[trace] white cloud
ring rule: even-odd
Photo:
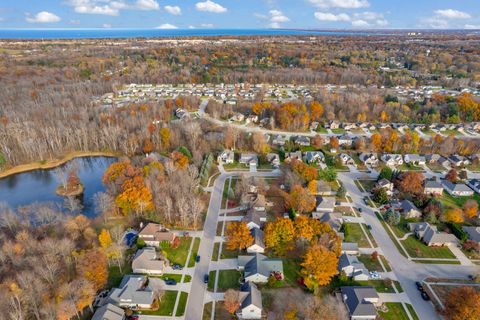
[[[388,20],[384,19],[379,19],[374,22],[379,26],[385,26],[389,24]]]
[[[355,20],[351,22],[352,26],[357,27],[367,27],[371,25],[367,22],[367,21],[359,19],[360,20]]]
[[[291,20],[280,11],[278,10],[271,10],[269,11],[270,15],[270,20],[272,23],[276,23],[287,22]]]
[[[449,23],[447,20],[436,17],[429,17],[431,18],[424,19],[422,22],[422,26],[425,26],[436,29],[445,29],[449,28]]]
[[[202,11],[216,13],[222,13],[227,12],[227,9],[219,4],[214,2],[210,0],[208,0],[204,2],[200,2],[196,3],[196,8],[198,11]]]
[[[480,25],[465,24],[464,27],[466,29],[480,29]]]
[[[192,25],[191,25],[187,28],[190,29],[196,29],[196,27]]]
[[[350,21],[350,18],[348,14],[342,13],[336,15],[332,13],[324,12],[315,12],[314,15],[317,20],[324,21]]]
[[[85,14],[95,14],[116,16],[119,14],[119,10],[128,8],[125,3],[118,1],[113,1],[107,0],[103,1],[99,0],[71,0],[67,3],[74,7],[74,11],[78,13]]]
[[[369,0],[309,0],[312,4],[318,7],[323,8],[334,8],[355,9],[364,7],[368,7],[370,5],[368,1]]]
[[[436,10],[435,13],[438,16],[443,18],[452,19],[469,19],[472,17],[468,13],[452,9],[445,9],[441,10]]]
[[[137,0],[135,7],[136,9],[143,10],[158,10],[161,8],[156,0]]]
[[[269,26],[269,27],[273,29],[277,29],[281,28],[280,24],[276,22],[272,22],[274,23],[270,23]]]
[[[156,29],[177,29],[178,27],[172,24],[166,23],[164,24],[163,24],[157,27]]]
[[[60,17],[52,13],[46,11],[42,11],[33,16],[34,17],[28,16],[26,17],[26,21],[30,23],[52,23],[61,21]]]
[[[214,25],[211,23],[202,23],[200,26],[200,27],[205,28],[213,28]]]
[[[252,14],[257,18],[260,19],[268,19],[268,16],[263,14],[257,13]]]
[[[110,28],[113,26],[110,24],[106,23],[101,26],[104,28]]]
[[[178,6],[172,6],[168,5],[164,7],[165,11],[173,15],[181,15],[181,8]]]
[[[388,20],[385,19],[383,13],[364,11],[366,12],[355,13],[353,14],[354,20],[362,20],[366,22],[370,25],[384,26],[388,25]],[[361,24],[363,23],[361,22],[356,22]]]

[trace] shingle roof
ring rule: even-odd
[[[281,259],[275,259],[269,258],[259,253],[254,254],[256,255],[248,256],[239,256],[239,265],[244,265],[244,272],[245,277],[256,274],[260,274],[266,277],[269,277],[272,271],[277,271],[283,273],[283,263]]]
[[[110,303],[107,304],[97,309],[93,316],[91,320],[123,320],[124,318],[124,310]]]
[[[262,299],[260,290],[258,290],[257,286],[253,283],[249,282],[245,282],[241,287],[241,292],[245,292],[246,294],[241,303],[241,308],[245,308],[251,305],[255,305],[257,307],[261,309],[262,307]]]
[[[138,250],[135,255],[132,262],[132,269],[158,270],[163,271],[165,265],[165,261],[160,259],[160,255],[156,252],[155,248],[145,247],[145,248]]]
[[[129,275],[125,275],[122,279],[121,283],[119,288],[114,288],[110,293],[108,301],[114,303],[118,305],[127,304],[131,305],[140,304],[145,305],[153,303],[154,297],[154,293],[148,287],[144,287],[147,280],[147,276]]]
[[[341,287],[341,290],[344,301],[347,306],[350,316],[375,316],[377,313],[375,306],[371,303],[364,300],[366,299],[373,298],[379,298],[378,294],[373,287],[369,286],[365,286],[359,287],[352,286],[350,287]]]
[[[464,226],[463,229],[468,235],[470,240],[477,241],[475,242],[480,242],[480,227],[468,226]]]

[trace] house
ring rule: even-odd
[[[294,160],[297,160],[302,161],[302,153],[301,151],[297,151],[295,152],[291,152],[285,153],[285,162],[288,163]]]
[[[312,218],[317,219],[321,222],[323,222],[328,223],[333,230],[338,234],[340,234],[340,232],[343,222],[342,213],[338,212],[329,212],[315,211],[313,212],[312,213]]]
[[[246,120],[246,124],[253,123],[257,123],[258,121],[258,116],[256,115],[250,115],[246,118],[245,122]]]
[[[267,219],[267,215],[265,211],[256,210],[252,208],[247,211],[247,214],[243,217],[242,221],[245,222],[250,230],[256,228],[260,229]]]
[[[160,254],[156,252],[155,248],[149,247],[145,247],[145,248],[138,250],[135,255],[132,262],[132,267],[133,273],[148,274],[163,274],[166,265],[165,261]]]
[[[467,186],[471,188],[473,190],[478,193],[480,193],[480,180],[476,179],[471,179],[467,181]]]
[[[376,306],[380,304],[380,300],[379,296],[374,288],[370,286],[349,286],[347,287],[341,287],[342,299],[348,311],[351,320],[375,320],[377,316]]]
[[[244,121],[245,117],[243,114],[239,113],[236,114],[230,118],[231,121],[240,122]]]
[[[401,213],[405,218],[409,219],[414,218],[420,218],[422,215],[421,211],[409,200],[404,200],[399,203],[400,214]]]
[[[466,232],[468,235],[468,239],[469,239],[478,243],[480,243],[480,227],[470,226],[463,226],[462,228],[464,232]]]
[[[317,202],[316,211],[319,212],[333,212],[335,207],[336,200],[335,197],[330,197],[320,196],[322,197],[317,197]]]
[[[424,194],[428,195],[441,196],[443,192],[444,188],[443,188],[442,184],[435,180],[426,180],[424,184]]]
[[[329,129],[339,129],[340,125],[340,122],[335,120],[331,120],[333,121],[328,122],[328,124],[326,124],[326,128]]]
[[[176,237],[174,233],[164,227],[163,225],[154,223],[149,223],[139,232],[138,237],[144,241],[147,246],[159,247],[161,242],[167,242],[173,244]]]
[[[431,164],[437,163],[440,159],[441,158],[443,158],[438,154],[429,154],[431,155],[426,155],[426,162],[427,162]]]
[[[231,150],[225,150],[221,152],[217,158],[217,162],[223,164],[232,164],[234,161],[235,155],[233,151]]]
[[[355,162],[351,157],[351,156],[345,153],[341,153],[339,156],[339,158],[342,164],[345,165],[354,165],[355,163]]]
[[[180,119],[188,118],[189,116],[188,112],[186,110],[179,108],[178,107],[175,111],[175,116],[179,118]]]
[[[248,254],[255,253],[264,253],[265,249],[264,238],[264,233],[261,229],[257,228],[252,228],[250,231],[251,236],[252,234],[253,239],[253,243],[246,249]]]
[[[381,156],[381,160],[386,163],[386,165],[393,167],[393,166],[402,165],[403,163],[403,159],[402,155],[398,154],[385,154]]]
[[[341,252],[342,254],[353,255],[358,255],[359,253],[359,248],[357,243],[351,242],[342,242],[341,247]]]
[[[424,222],[417,223],[409,223],[408,226],[410,230],[414,232],[418,239],[422,240],[426,245],[431,246],[442,246],[457,245],[458,241],[456,237],[452,234],[447,233],[438,231],[436,226],[433,226],[428,223]]]
[[[353,144],[353,138],[347,135],[343,135],[339,137],[338,138],[338,142],[340,146],[344,146],[349,147]]]
[[[474,193],[474,191],[466,185],[462,183],[458,183],[454,184],[448,180],[443,180],[443,185],[446,191],[450,194],[454,196],[464,196],[462,197],[468,196],[472,196]]]
[[[310,146],[310,138],[305,136],[299,136],[295,138],[295,142],[297,145],[304,146]]]
[[[258,155],[255,153],[242,153],[240,158],[239,161],[240,164],[243,164],[247,166],[254,167],[258,166]]]
[[[308,164],[314,164],[318,165],[325,162],[325,158],[324,154],[320,151],[308,151],[304,153],[305,162]]]
[[[312,131],[318,130],[317,129],[319,125],[319,122],[315,121],[311,122],[309,129]]]
[[[408,164],[421,165],[425,165],[426,163],[426,158],[423,156],[416,154],[408,154],[404,155],[404,162]]]
[[[373,167],[377,167],[379,163],[379,161],[378,157],[376,153],[362,153],[359,155],[359,159],[366,165],[372,166]]]
[[[383,189],[386,191],[387,195],[391,196],[393,193],[394,188],[394,184],[390,181],[384,178],[382,178],[375,184],[375,188],[378,189]]]
[[[269,258],[260,253],[255,253],[257,254],[246,256],[238,256],[238,265],[239,271],[244,271],[244,278],[245,282],[263,283],[267,283],[270,276],[273,272],[283,274],[283,263],[281,259]]]
[[[124,310],[111,303],[107,303],[109,304],[104,305],[96,310],[91,320],[122,320],[126,319]]]
[[[317,180],[316,183],[316,188],[315,195],[328,196],[332,196],[336,195],[336,192],[331,190],[333,189],[331,187],[326,181],[321,180]]]
[[[273,138],[272,143],[274,145],[280,146],[284,146],[287,140],[288,139],[284,136],[278,135]]]
[[[280,158],[278,154],[274,153],[267,153],[266,158],[268,162],[269,163],[274,167],[278,167],[280,164]]]
[[[357,256],[347,254],[343,253],[339,258],[338,266],[338,270],[341,274],[342,271],[347,277],[351,277],[356,281],[365,281],[369,280],[369,272],[366,268],[365,265],[358,260]]]
[[[458,155],[452,155],[448,157],[448,160],[452,166],[461,167],[461,166],[465,166],[470,164],[470,161],[466,157]]]
[[[118,288],[113,288],[110,293],[107,299],[107,303],[111,303],[123,308],[131,308],[150,309],[155,299],[154,291],[148,286],[148,277],[141,275],[125,275],[122,280]]]
[[[254,283],[249,282],[245,282],[241,287],[239,297],[240,305],[236,311],[236,315],[238,319],[262,319],[262,299],[260,291]]]

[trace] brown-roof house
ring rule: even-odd
[[[163,226],[163,225],[155,223],[149,223],[139,232],[138,237],[144,241],[147,246],[152,246],[159,247],[161,242],[168,242],[171,244],[175,241],[176,235],[168,229]]]

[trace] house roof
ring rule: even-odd
[[[322,180],[318,180],[316,183],[316,189],[318,193],[331,192],[332,190],[331,186],[325,181]]]
[[[425,182],[425,186],[423,187],[430,189],[442,189],[443,191],[443,186],[438,181],[434,180],[426,180]]]
[[[283,273],[283,263],[281,259],[275,259],[269,258],[259,253],[254,254],[256,255],[246,256],[240,256],[238,261],[240,266],[244,265],[244,273],[245,277],[256,274],[260,274],[266,277],[269,277],[272,271],[277,271]]]
[[[119,288],[114,288],[110,293],[108,301],[115,304],[120,305],[124,304],[135,305],[148,305],[153,303],[154,297],[154,293],[149,287],[145,287],[145,283],[146,283],[148,279],[146,276],[132,275],[125,275],[122,279]]]
[[[371,303],[364,299],[380,298],[373,287],[369,286],[351,286],[349,287],[341,287],[341,290],[344,301],[347,306],[350,316],[376,316],[377,312],[375,306]]]
[[[413,210],[415,211],[419,211],[419,209],[409,200],[404,200],[400,202],[400,207],[404,212],[408,212]]]
[[[444,187],[452,191],[457,192],[472,192],[473,190],[466,185],[462,183],[457,183],[455,184],[451,182],[448,180],[443,180]]]
[[[149,223],[140,231],[139,236],[141,238],[147,238],[153,237],[153,240],[158,241],[167,241],[172,242],[175,238],[175,234],[171,232],[162,225],[160,224],[153,223]]]
[[[352,255],[344,253],[339,258],[338,267],[340,271],[344,269],[345,267],[352,266],[357,270],[366,270],[365,265],[358,260],[357,256]],[[368,270],[367,273],[368,275]]]
[[[335,207],[335,197],[318,197],[317,200],[317,207],[316,207],[318,211],[323,210],[333,210]]]
[[[266,212],[264,211],[254,210],[256,209],[252,208],[248,210],[246,215],[243,217],[242,221],[246,222],[247,223],[252,222],[256,224],[257,226],[261,226],[262,222],[262,220],[266,218]]]
[[[428,225],[424,232],[423,239],[427,244],[434,243],[453,243],[457,242],[457,238],[452,234],[450,234],[443,232],[439,232],[436,227],[437,226]]]
[[[341,250],[344,251],[358,251],[358,244],[354,242],[342,242],[341,246]]]
[[[260,229],[256,228],[253,228],[250,232],[254,240],[253,244],[257,245],[263,248],[265,248],[264,239],[264,232]]]
[[[158,270],[163,270],[165,266],[165,262],[156,251],[155,248],[145,247],[145,248],[138,250],[135,255],[132,262],[132,269]]]
[[[110,303],[107,304],[97,309],[94,314],[91,320],[123,320],[124,318],[124,310]]]
[[[305,154],[305,158],[307,162],[309,162],[315,159],[315,158],[324,159],[324,154],[320,151],[308,151],[303,154]]]
[[[461,228],[468,234],[469,239],[478,242],[480,242],[480,227],[469,226],[465,226]]]
[[[241,301],[241,308],[245,308],[249,306],[253,305],[261,309],[262,309],[262,299],[260,290],[259,290],[255,284],[247,281],[241,287],[241,293],[246,293]]]

